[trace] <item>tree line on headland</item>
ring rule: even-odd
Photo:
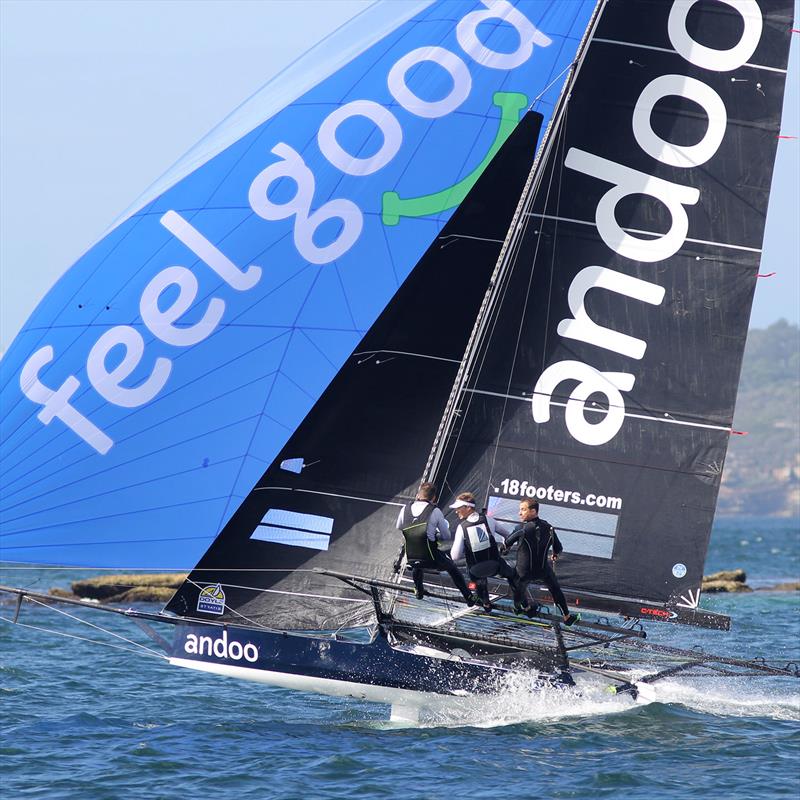
[[[734,419],[734,429],[748,432],[746,436],[732,435],[723,472],[717,512],[720,517],[740,514],[779,517],[800,517],[800,328],[781,319],[767,328],[749,330],[745,351]]]

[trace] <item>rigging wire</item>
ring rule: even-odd
[[[265,593],[281,594],[330,601],[340,601],[364,605],[371,601],[360,599],[311,594],[286,590],[279,590],[256,587],[242,586],[225,583],[225,587],[249,590],[258,594]],[[272,628],[254,620],[232,607],[225,600],[224,605],[225,610],[247,622],[252,627],[272,633],[284,633],[283,629]],[[202,587],[190,578],[186,578],[186,582],[201,591],[205,587]],[[310,572],[314,570],[304,570]]]
[[[461,413],[462,417],[455,443],[457,444],[463,424],[463,410],[456,407],[470,373],[472,362],[484,337],[485,329],[489,319],[494,310],[499,291],[497,284],[502,283],[507,273],[510,260],[507,248],[518,249],[530,218],[522,215],[523,222],[520,221],[521,212],[530,207],[541,183],[540,165],[547,162],[552,146],[551,133],[554,127],[559,125],[572,88],[582,65],[606,0],[599,0],[579,46],[578,56],[570,66],[575,69],[565,82],[558,101],[560,107],[551,119],[544,136],[543,143],[532,166],[494,271],[485,297],[469,340],[465,354],[438,430],[423,475],[429,480],[437,478],[444,450],[449,446],[448,440],[455,426],[455,417]],[[455,450],[454,446],[450,451],[450,459],[444,473],[443,484],[447,485],[447,479]],[[467,412],[471,403],[471,396],[467,403]]]
[[[444,472],[442,480],[446,485],[456,446],[460,438],[464,418],[469,411],[473,397],[469,397],[465,407],[459,409],[458,404],[463,398],[463,387],[472,375],[472,363],[486,338],[486,327],[492,319],[492,327],[488,335],[489,339],[496,324],[495,310],[502,305],[511,270],[508,265],[514,263],[531,218],[525,212],[538,189],[541,177],[536,171],[544,150],[535,160],[508,231],[506,239],[472,332],[443,417],[425,473],[438,472],[444,449],[450,448],[450,458]],[[456,436],[452,443],[448,440],[454,429],[456,416],[461,417]],[[483,360],[477,370],[482,368]]]
[[[523,242],[533,218],[527,211],[531,208],[539,194],[545,175],[541,173],[536,176],[533,188],[525,199],[521,220],[517,226],[519,232],[511,247],[505,263],[509,265],[498,282],[495,295],[496,299],[487,315],[488,330],[484,329],[483,337],[476,343],[475,352],[481,352],[480,361],[475,370],[468,373],[467,379],[476,378],[481,374],[490,349],[489,345],[493,337],[518,259]],[[454,458],[463,428],[463,423],[469,413],[474,396],[470,394],[464,407],[460,408],[461,422],[458,432],[450,447],[450,456],[444,478],[445,483]],[[499,439],[508,401],[506,396],[504,403],[489,475],[491,480],[499,443]],[[562,120],[566,115],[566,105],[565,109],[554,124],[558,127],[555,137],[548,144],[558,144],[563,131]],[[522,331],[521,325],[518,333],[507,386],[507,395],[511,382]],[[554,171],[550,172],[545,199],[545,206],[550,198]],[[533,269],[531,269],[523,312],[524,317],[533,276]],[[537,239],[533,262],[534,266],[541,241],[541,234]],[[546,153],[541,154],[545,158],[549,156],[550,150]],[[462,385],[461,398],[464,395]]]
[[[317,572],[313,569],[294,568],[259,568],[255,567],[247,568],[220,567],[206,568],[199,567],[183,568],[167,568],[119,567],[69,566],[44,566],[40,565],[18,566],[12,566],[0,565],[0,573],[7,570],[86,571],[115,571],[124,570],[147,573],[174,573],[179,574],[195,572],[216,572],[220,571],[233,572]]]
[[[150,650],[139,643],[133,642],[138,649],[134,649],[111,643],[80,636],[61,631],[12,620],[6,617],[0,615],[0,620],[13,625],[50,634],[120,650],[142,656],[153,657],[167,661],[169,660],[167,656]],[[110,632],[100,628],[105,632]]]
[[[532,100],[527,109],[529,111],[533,109],[533,107],[547,92],[560,78],[570,70],[577,66],[577,60],[573,60]]]
[[[125,642],[148,652],[161,658],[161,654],[142,644],[81,618],[68,612],[42,602],[33,597],[29,596],[27,598],[30,602],[67,617],[73,620],[81,623],[89,627],[108,634]]]

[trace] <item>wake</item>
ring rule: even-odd
[[[418,719],[396,719],[379,725],[386,728],[421,727],[468,727],[489,728],[528,724],[544,725],[579,719],[589,720],[636,712],[644,707],[655,709],[681,708],[700,714],[719,717],[760,718],[781,721],[800,721],[800,696],[787,681],[768,681],[742,677],[738,678],[666,679],[654,685],[646,685],[637,700],[629,694],[617,695],[609,692],[607,683],[584,679],[575,687],[546,687],[531,692],[530,684],[520,680],[520,686],[509,685],[502,692],[492,695],[441,698],[420,709]]]

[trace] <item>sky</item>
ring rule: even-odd
[[[369,0],[15,0],[0,0],[0,353],[5,351],[40,299],[59,276],[115,222],[137,197],[222,119],[295,58],[369,4]],[[750,327],[765,327],[781,318],[800,322],[800,139],[784,139],[779,144],[761,271],[778,273],[759,282]],[[800,35],[794,35],[781,133],[800,137]],[[795,18],[800,17],[800,3],[795,3]]]

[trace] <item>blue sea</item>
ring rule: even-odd
[[[279,798],[287,800],[398,798],[606,798],[793,798],[800,798],[800,680],[721,679],[711,683],[680,677],[659,685],[655,700],[644,705],[600,691],[567,694],[554,688],[537,694],[511,693],[467,708],[458,701],[421,726],[400,728],[389,725],[386,706],[281,690],[171,667],[158,658],[139,655],[125,638],[111,638],[53,611],[25,606],[20,622],[110,643],[112,647],[0,622],[0,794],[5,798],[136,800],[143,798]],[[781,660],[800,657],[800,592],[755,592],[751,594],[704,596],[702,606],[734,617],[732,633],[701,631],[656,623],[649,626],[650,640]],[[743,567],[753,588],[800,578],[799,522],[737,519],[716,522],[706,571]],[[80,576],[68,571],[0,570],[0,582],[46,590]],[[150,642],[127,621],[98,615],[89,618],[136,642]],[[14,606],[3,605],[0,616],[10,617]]]

